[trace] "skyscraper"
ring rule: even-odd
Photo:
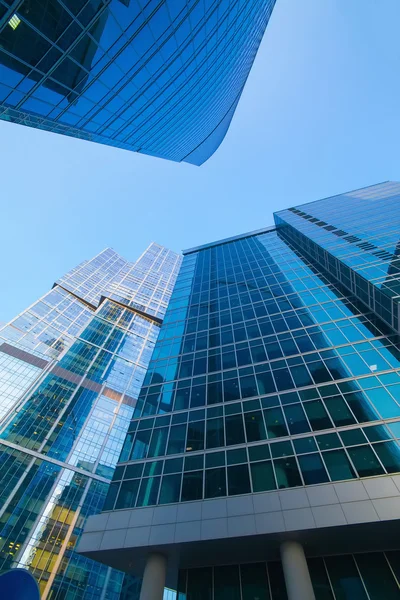
[[[0,118],[22,124],[168,159],[200,165],[212,155],[225,136],[273,9],[276,0],[47,0],[45,4],[35,0],[0,1]]]
[[[0,331],[0,571],[15,567],[27,567],[38,581],[42,600],[119,599],[123,584],[128,590],[130,583],[124,575],[78,555],[75,546],[87,516],[101,510],[113,472],[121,450],[138,395],[182,259],[179,255],[153,243],[135,263],[128,262],[111,249],[107,249],[60,278],[51,290]]]
[[[400,516],[400,339],[398,335],[400,184],[389,182],[275,213],[275,226],[188,250],[184,258],[102,513],[89,519],[78,550],[85,555],[143,577],[143,599],[160,600],[164,583],[178,589],[177,599],[284,600],[392,600],[400,598],[399,520]]]

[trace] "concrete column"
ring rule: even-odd
[[[145,568],[140,596],[140,600],[163,600],[164,589],[166,577],[167,560],[164,555],[157,553],[150,553],[148,556]]]
[[[303,548],[301,544],[295,541],[288,541],[281,544],[280,549],[281,557],[285,580],[288,597],[289,600],[315,600],[315,597],[308,568]]]

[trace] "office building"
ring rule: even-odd
[[[160,600],[164,584],[178,590],[178,600],[392,600],[400,598],[400,447],[400,341],[398,333],[399,278],[400,184],[389,182],[275,213],[275,226],[185,251],[183,261],[102,513],[89,519],[78,549],[84,555],[134,575],[143,576],[142,600]]]
[[[44,4],[37,0],[0,0],[0,118],[9,121],[172,160],[200,165],[212,155],[224,138],[234,113],[276,0],[47,0]]]
[[[0,331],[0,573],[16,567],[29,569],[38,582],[42,600],[117,600],[124,597],[123,593],[137,588],[137,582],[132,578],[76,554],[75,547],[87,516],[101,511],[128,428],[182,258],[154,242],[135,263],[128,262],[111,249],[105,250],[92,259],[83,263],[58,280],[52,289]]]

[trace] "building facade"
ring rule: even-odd
[[[75,548],[87,516],[101,511],[128,428],[145,374],[182,259],[179,255],[153,243],[135,263],[128,262],[111,249],[105,250],[92,259],[81,264],[56,282],[52,290],[0,330],[0,571],[17,567],[28,568],[38,581],[42,600],[116,600],[138,588],[136,580],[77,554]]]
[[[84,556],[143,577],[142,599],[159,600],[165,582],[176,589],[178,600],[392,600],[400,598],[400,556],[399,535],[400,501],[400,339],[398,333],[400,196],[400,183],[386,183],[276,213],[274,227],[185,251],[183,261],[102,513],[89,519],[78,549]]]
[[[212,155],[225,136],[273,9],[276,0],[47,0],[44,4],[37,0],[0,0],[0,118],[22,124],[164,158],[200,165]]]

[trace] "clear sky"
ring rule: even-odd
[[[135,260],[152,240],[176,251],[272,224],[273,211],[391,179],[400,180],[400,71],[400,0],[278,0],[228,134],[217,153],[201,167],[175,163],[0,121],[1,208],[0,263],[0,321],[8,321],[50,288],[55,278],[108,245],[130,260]]]

